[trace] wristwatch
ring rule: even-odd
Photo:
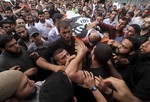
[[[91,89],[91,91],[96,91],[97,89],[96,85],[95,87],[94,85]]]

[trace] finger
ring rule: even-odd
[[[82,73],[83,78],[86,78],[85,72],[83,70]]]
[[[85,73],[88,78],[91,77],[91,76],[90,72],[86,71],[85,72]]]

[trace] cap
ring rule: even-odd
[[[16,91],[18,88],[20,84],[23,73],[19,71],[15,70],[8,70],[6,71],[0,72],[0,102],[5,100],[12,96]]]
[[[39,30],[37,28],[33,27],[32,27],[28,29],[28,33],[30,37],[31,36],[36,33],[39,33]]]

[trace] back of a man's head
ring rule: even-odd
[[[64,21],[60,21],[57,26],[59,33],[60,31],[60,29],[63,28],[64,29],[70,27],[71,28],[70,22],[68,21],[62,20]]]
[[[54,73],[50,76],[47,78],[40,91],[39,98],[39,102],[72,102],[73,100],[73,87],[70,81],[65,73],[66,72],[57,72],[55,73]]]
[[[98,63],[103,65],[106,64],[111,57],[112,55],[112,50],[110,46],[108,44],[99,42],[96,46],[95,50],[94,48],[94,53],[95,59],[96,59]]]
[[[8,99],[14,95],[18,88],[20,84],[22,77],[23,73],[19,71],[15,70],[9,70],[1,72],[0,73],[0,102],[2,102]]]

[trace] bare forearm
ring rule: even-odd
[[[44,59],[40,57],[37,61],[36,64],[40,67],[46,70],[49,70],[56,71],[54,70],[57,65],[52,64],[48,62]]]
[[[107,102],[107,101],[98,89],[96,91],[92,91],[92,93],[97,101],[98,102]]]
[[[142,101],[141,100],[137,98],[132,94],[128,95],[130,94],[125,94],[123,97],[121,96],[116,92],[114,92],[113,97],[119,101],[122,102],[144,102]]]
[[[122,79],[122,78],[121,74],[117,71],[113,64],[109,64],[111,76],[116,77],[114,78]]]

